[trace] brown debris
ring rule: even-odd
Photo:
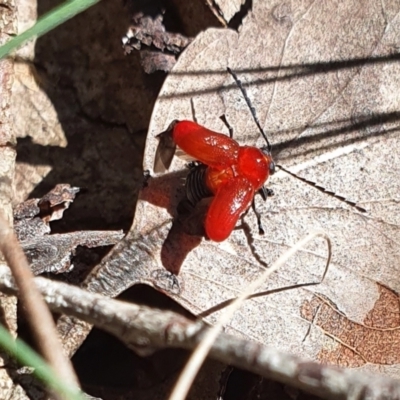
[[[380,295],[374,307],[367,315],[362,325],[350,320],[346,315],[339,311],[335,305],[328,300],[316,295],[310,302],[306,302],[302,308],[302,316],[322,329],[326,335],[336,341],[338,345],[335,349],[323,349],[319,355],[319,359],[323,362],[349,367],[358,367],[368,362],[370,363],[388,365],[400,363],[400,314],[399,295],[387,288],[378,284]]]
[[[28,261],[12,228],[5,219],[3,215],[0,215],[0,250],[12,274],[13,279],[18,290],[18,300],[21,304],[36,343],[39,353],[53,370],[59,380],[66,381],[77,393],[79,390],[79,383],[72,365],[69,359],[63,351],[52,315],[38,289],[34,281],[34,276],[30,268]],[[66,397],[53,393],[51,388],[48,385],[46,389],[50,397],[58,399],[56,400],[66,399]]]
[[[44,272],[61,273],[66,272],[72,269],[71,259],[74,254],[77,247],[82,246],[90,248],[102,246],[107,246],[116,244],[124,236],[122,231],[82,231],[63,234],[56,234],[33,238],[21,242],[21,244],[30,264],[32,271],[36,274],[40,274]]]
[[[42,218],[47,222],[58,220],[62,218],[64,212],[74,200],[76,195],[80,189],[76,187],[72,187],[68,184],[59,184],[53,189],[39,200],[38,205],[41,211]]]
[[[158,51],[146,50],[142,50],[140,54],[141,58],[141,64],[144,71],[148,74],[154,73],[158,70],[165,71],[163,72],[168,72],[172,69],[176,62],[176,56],[172,54],[164,53]]]
[[[32,218],[36,216],[40,213],[40,208],[38,207],[38,203],[40,199],[29,199],[19,204],[15,207],[14,206],[13,215],[15,220],[19,220],[23,219]]]
[[[167,32],[163,23],[163,16],[160,14],[153,18],[140,12],[134,15],[132,19],[132,23],[122,40],[125,53],[128,54],[134,49],[141,50],[143,45],[157,50],[146,50],[141,53],[141,63],[146,73],[151,73],[160,70],[167,72],[171,70],[176,61],[176,56],[193,40],[178,33]]]
[[[50,234],[51,230],[49,224],[45,222],[39,217],[30,218],[18,220],[14,220],[14,230],[19,240],[27,240],[31,238],[40,237],[44,235]]]
[[[133,49],[140,50],[142,44],[149,46],[153,46],[162,51],[166,50],[175,54],[179,54],[192,40],[192,39],[176,33],[167,32],[163,24],[163,16],[160,14],[154,18],[147,16],[140,12],[134,15],[132,19],[132,24],[129,28],[126,37],[129,42],[129,46]]]
[[[68,184],[60,184],[40,199],[30,199],[14,207],[14,229],[32,269],[35,275],[45,272],[62,273],[72,269],[71,259],[77,247],[82,246],[90,248],[113,245],[123,238],[123,231],[84,231],[49,235],[51,231],[49,222],[61,219],[64,212],[74,200],[80,188],[72,187]]]
[[[18,205],[14,209],[14,229],[19,240],[25,240],[50,233],[50,229],[49,222],[61,219],[64,212],[74,200],[80,188],[72,187],[68,184],[60,184],[40,199],[30,199]]]

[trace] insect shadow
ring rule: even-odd
[[[172,227],[170,228],[161,248],[161,261],[164,268],[172,274],[178,275],[185,259],[190,252],[200,244],[204,235],[204,231],[202,222],[208,207],[207,199],[205,199],[194,210],[186,200],[185,183],[186,177],[189,172],[186,168],[178,171],[164,174],[160,176],[152,177],[148,178],[140,195],[140,200],[148,202],[158,207],[165,208],[168,213],[173,217]]]
[[[158,207],[164,208],[173,218],[172,225],[162,246],[161,251],[161,259],[163,267],[172,274],[178,275],[185,259],[189,253],[201,243],[202,239],[206,237],[204,226],[204,220],[211,201],[213,197],[205,197],[194,206],[187,199],[185,184],[186,178],[190,171],[189,168],[165,174],[154,177],[149,177],[140,195],[140,199],[148,202]],[[250,247],[256,261],[265,268],[269,266],[257,254],[253,244],[254,240],[250,228],[242,219],[249,210],[241,217],[242,222],[235,227],[235,230],[242,230]]]

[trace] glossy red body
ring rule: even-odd
[[[205,219],[205,230],[208,237],[215,241],[223,241],[228,237],[234,228],[240,216],[249,208],[255,194],[263,185],[269,176],[272,159],[270,155],[255,147],[241,146],[234,140],[225,135],[210,130],[192,121],[178,121],[173,129],[172,136],[173,141],[186,153],[207,166],[206,175],[206,184],[208,188],[214,195]]]

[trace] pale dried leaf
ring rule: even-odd
[[[235,14],[239,12],[241,7],[245,2],[245,0],[208,0],[207,2],[210,7],[214,13],[220,16],[228,23],[232,18]]]
[[[0,60],[0,211],[11,224],[12,220],[12,208],[13,186],[16,153],[14,146],[16,141],[15,136],[14,123],[11,108],[11,90],[14,79],[14,62],[10,59]],[[11,376],[9,355],[1,354],[0,363],[2,368],[0,370],[0,398],[9,399],[25,399],[27,397],[22,387],[15,383]],[[2,0],[0,3],[0,45],[4,44],[11,36],[16,34],[16,7],[13,0]],[[8,328],[11,334],[16,335],[17,328],[16,313],[16,298],[13,296],[8,296],[0,293],[1,323]],[[0,262],[4,256],[0,253]]]
[[[264,269],[259,260],[269,264],[310,230],[323,229],[333,240],[333,263],[324,283],[313,289],[299,290],[258,297],[247,302],[235,316],[227,331],[298,354],[333,361],[331,353],[343,345],[349,356],[335,357],[336,362],[349,363],[361,352],[366,361],[356,363],[367,369],[398,375],[397,352],[380,363],[364,347],[354,348],[349,338],[337,338],[338,332],[322,324],[324,308],[306,313],[308,304],[315,304],[315,296],[325,299],[343,314],[348,322],[367,326],[376,307],[380,307],[381,283],[398,293],[400,283],[396,278],[399,255],[399,212],[400,174],[398,133],[400,74],[396,56],[400,43],[398,4],[394,1],[383,4],[371,1],[361,6],[358,1],[332,2],[295,1],[289,6],[276,7],[268,2],[254,1],[252,13],[246,18],[239,34],[228,30],[209,30],[198,36],[182,55],[163,87],[153,113],[143,168],[152,170],[157,143],[156,135],[166,129],[172,119],[192,119],[191,97],[199,123],[221,132],[227,132],[219,117],[223,113],[233,127],[235,138],[242,144],[263,145],[242,95],[225,69],[231,67],[246,85],[249,96],[272,143],[275,159],[290,169],[348,198],[357,199],[369,212],[364,215],[282,173],[277,173],[268,183],[276,195],[264,204],[257,198],[257,204],[264,216],[266,234],[259,237],[254,214],[250,211],[243,219],[242,229],[236,229],[228,240],[219,244],[203,240],[201,244],[184,234],[174,240],[181,253],[164,252],[178,202],[183,195],[182,181],[187,171],[182,161],[174,158],[171,173],[151,179],[141,195],[131,232],[87,282],[87,288],[114,296],[128,286],[138,282],[146,282],[166,292],[193,312],[213,323],[219,314],[206,311],[237,295]],[[326,253],[321,241],[294,257],[274,278],[264,290],[302,282],[317,281],[322,272]],[[171,279],[163,267],[182,262],[177,282]],[[383,352],[390,353],[392,348],[386,347]]]

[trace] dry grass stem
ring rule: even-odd
[[[40,292],[36,286],[33,273],[30,270],[28,262],[18,241],[14,233],[2,215],[0,215],[0,250],[4,255],[5,259],[9,266],[18,289],[18,297],[24,308],[25,314],[30,325],[39,351],[45,359],[53,368],[59,378],[73,385],[79,387],[78,381],[69,359],[65,356],[52,316]]]

